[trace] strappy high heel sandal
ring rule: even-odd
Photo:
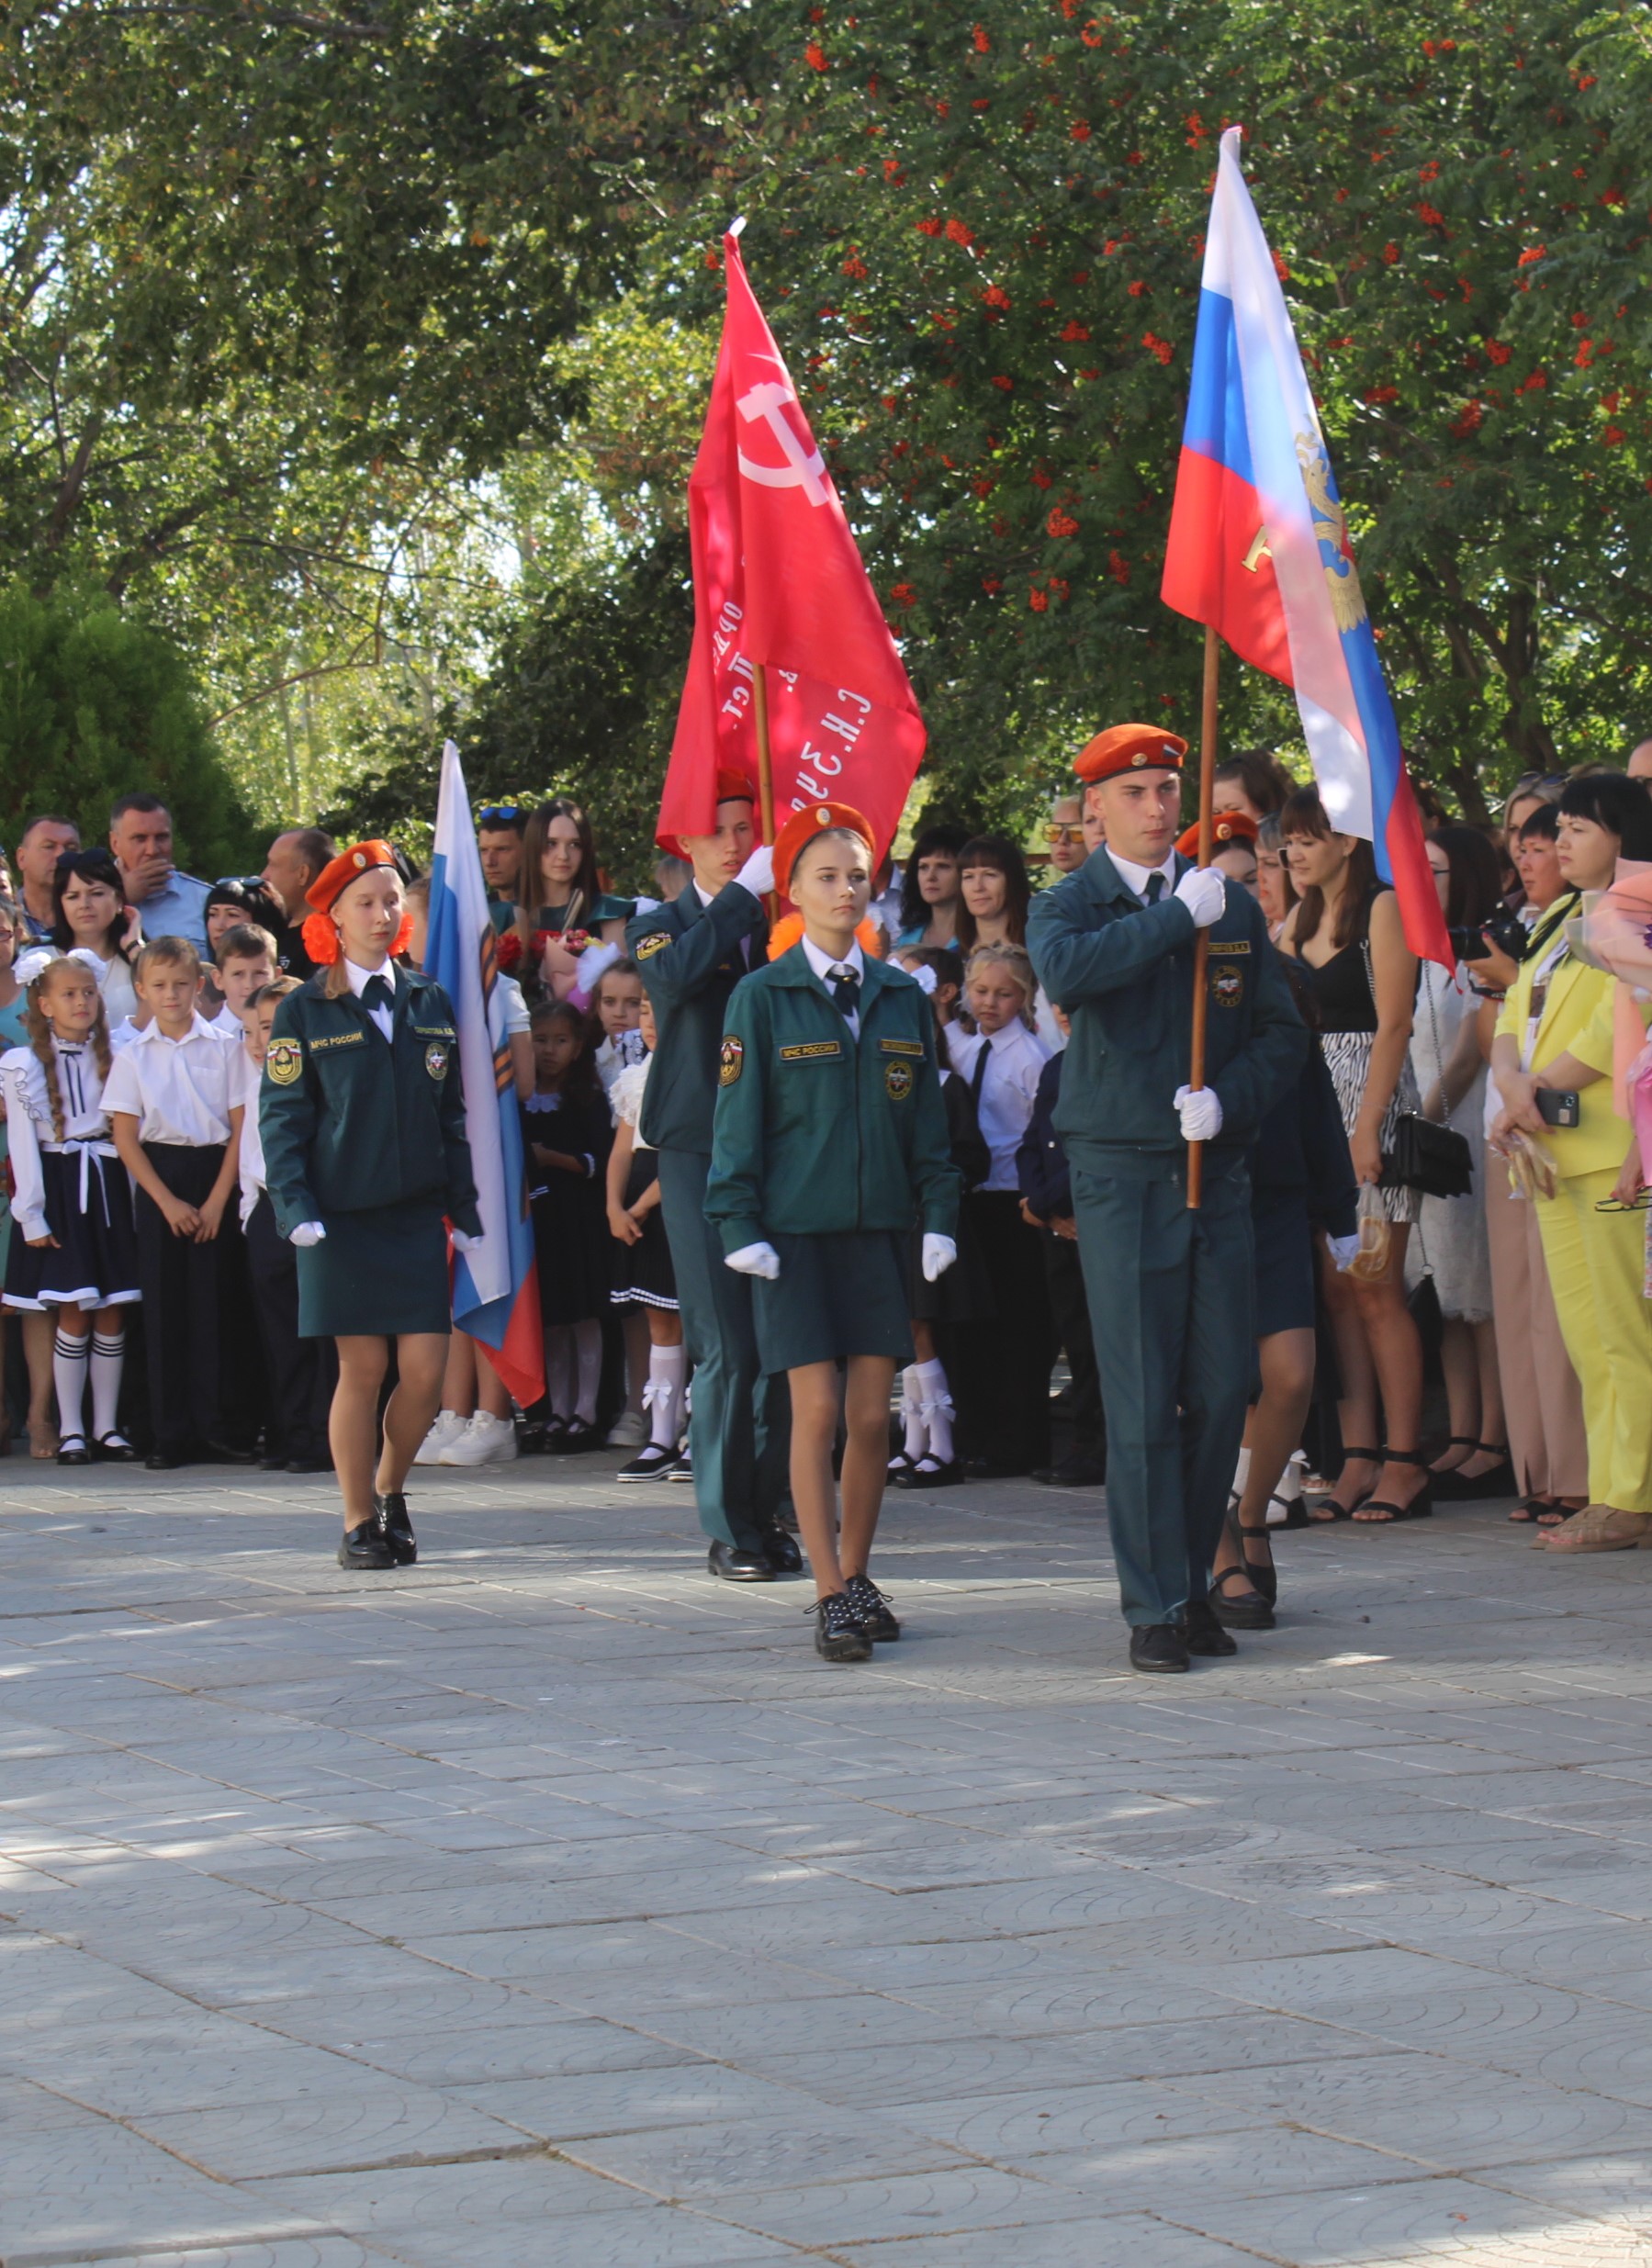
[[[1389,1449],[1384,1461],[1410,1465],[1425,1474],[1424,1485],[1409,1504],[1401,1505],[1371,1495],[1363,1499],[1359,1509],[1368,1514],[1380,1513],[1387,1516],[1379,1521],[1367,1520],[1364,1524],[1396,1524],[1402,1521],[1432,1517],[1433,1508],[1429,1465],[1419,1452],[1397,1452]]]
[[[1365,1489],[1353,1506],[1345,1507],[1336,1500],[1333,1492],[1315,1499],[1309,1511],[1309,1524],[1320,1525],[1351,1520],[1354,1511],[1360,1509],[1369,1500],[1373,1489]],[[1380,1466],[1384,1460],[1380,1450],[1345,1445],[1343,1454],[1343,1466],[1352,1462],[1365,1462]]]
[[[1466,1459],[1454,1465],[1442,1467],[1430,1466],[1432,1477],[1435,1484],[1456,1476],[1462,1465],[1469,1460]],[[1447,1448],[1462,1446],[1469,1450],[1471,1456],[1480,1445],[1473,1437],[1452,1434],[1448,1438]]]

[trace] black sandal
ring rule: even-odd
[[[1333,1484],[1332,1492],[1315,1500],[1318,1505],[1330,1507],[1329,1514],[1309,1510],[1309,1525],[1322,1525],[1353,1519],[1354,1511],[1362,1508],[1369,1499],[1373,1490],[1366,1489],[1353,1507],[1343,1507],[1335,1499]],[[1343,1467],[1351,1462],[1369,1462],[1380,1467],[1384,1457],[1379,1450],[1345,1446],[1343,1453]]]
[[[1237,1519],[1233,1525],[1238,1538],[1243,1567],[1252,1588],[1272,1609],[1277,1602],[1277,1576],[1267,1527],[1251,1527]],[[1253,1560],[1246,1547],[1246,1538],[1256,1538],[1263,1542],[1269,1554],[1265,1564]]]
[[[1471,1454],[1481,1446],[1473,1437],[1450,1435],[1448,1439],[1447,1447],[1463,1446],[1469,1448]],[[1436,1468],[1431,1465],[1430,1470],[1435,1481],[1455,1476],[1460,1470],[1460,1465],[1440,1468]]]
[[[1432,1480],[1425,1476],[1423,1487],[1408,1504],[1402,1506],[1388,1500],[1367,1497],[1359,1508],[1366,1512],[1380,1512],[1388,1516],[1380,1521],[1367,1521],[1361,1524],[1373,1525],[1397,1524],[1402,1521],[1433,1517]],[[1389,1449],[1385,1461],[1408,1465],[1428,1476],[1432,1468],[1419,1452],[1402,1453]]]

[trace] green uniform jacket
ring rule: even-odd
[[[712,1168],[705,1205],[728,1255],[778,1232],[810,1235],[913,1229],[955,1236],[962,1180],[950,1160],[948,1125],[935,1054],[933,1014],[927,997],[908,974],[869,957],[864,965],[857,1040],[798,945],[747,978],[734,994],[720,1054]]]
[[[741,941],[750,938],[750,967],[761,968],[768,930],[763,908],[753,893],[731,881],[706,907],[691,881],[676,901],[635,916],[626,926],[626,949],[637,964],[657,1020],[657,1042],[645,1091],[640,1133],[651,1146],[711,1154],[719,1051],[729,1000],[748,969]]]
[[[1170,895],[1146,907],[1123,881],[1103,847],[1063,881],[1033,899],[1027,943],[1040,982],[1073,1021],[1054,1125],[1072,1161],[1098,1173],[1128,1171],[1129,1159],[1158,1162],[1185,1150],[1173,1096],[1189,1079],[1195,925],[1186,906]],[[1261,908],[1247,893],[1229,881],[1224,913],[1212,928],[1206,982],[1208,1003],[1205,1081],[1220,1101],[1224,1124],[1208,1149],[1216,1161],[1239,1157],[1256,1140],[1264,1117],[1297,1079],[1310,1044],[1269,939]],[[1192,863],[1177,857],[1177,880]]]
[[[399,968],[395,971],[394,1037],[388,1048],[361,1002],[349,993],[332,999],[323,994],[324,971],[278,1003],[260,1090],[259,1123],[267,1185],[280,1233],[342,1213],[370,1211],[416,1198],[439,1200],[452,1223],[468,1235],[482,1232],[467,1142],[453,1009],[444,988],[424,975]]]

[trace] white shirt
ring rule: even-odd
[[[383,976],[394,995],[397,986],[397,971],[394,962],[388,960],[378,970],[369,970],[359,967],[345,957],[343,966],[349,987],[354,997],[361,998],[369,981],[375,976]],[[388,1043],[393,1039],[394,1018],[393,1007],[380,1003],[367,1009],[368,1016]]]
[[[843,956],[837,958],[824,952],[804,935],[801,940],[804,955],[812,971],[826,985],[836,1005],[836,991],[828,972],[835,969],[849,968],[858,980],[864,980],[864,955],[860,945],[852,939],[848,950]],[[858,1041],[860,1027],[859,1011],[843,1018]]]
[[[1126,859],[1116,850],[1108,847],[1108,856],[1120,877],[1143,903],[1147,903],[1147,885],[1151,875],[1156,871],[1163,877],[1165,887],[1162,896],[1174,895],[1176,887],[1175,855],[1174,849],[1159,868],[1146,868]]]
[[[14,1222],[26,1240],[37,1240],[49,1233],[40,1160],[42,1153],[96,1150],[99,1156],[113,1158],[96,1054],[89,1043],[66,1046],[52,1039],[55,1074],[62,1109],[63,1133],[61,1143],[54,1136],[46,1070],[29,1046],[8,1050],[0,1060],[0,1076],[6,1098],[11,1173],[14,1187],[11,1207]]]
[[[988,1192],[1018,1190],[1016,1153],[1028,1125],[1036,1100],[1040,1075],[1049,1054],[1038,1039],[1017,1019],[989,1037],[966,1034],[956,1021],[946,1027],[948,1047],[954,1069],[973,1086],[975,1070],[983,1048],[988,1049],[987,1066],[976,1095],[979,1128],[992,1157],[992,1171],[982,1187]]]
[[[225,1039],[239,1048],[243,1040],[244,1027],[240,1017],[226,1004],[211,1020],[210,1028]]]
[[[118,952],[106,960],[99,960],[96,971],[103,1002],[106,1022],[112,1027],[118,1021],[135,1016],[139,1005],[131,967]]]
[[[243,1111],[238,1162],[240,1192],[239,1213],[243,1228],[265,1188],[265,1172],[259,1121],[258,1098],[262,1074],[243,1045],[239,1046],[231,1065],[230,1101],[241,1105]]]
[[[646,1051],[640,1061],[626,1064],[617,1072],[608,1095],[616,1124],[625,1124],[631,1128],[634,1151],[653,1149],[640,1134],[640,1117],[651,1056]]]
[[[195,1147],[221,1144],[230,1139],[233,1051],[197,1011],[187,1033],[176,1040],[169,1038],[152,1022],[114,1058],[103,1095],[104,1111],[136,1117],[140,1141]]]

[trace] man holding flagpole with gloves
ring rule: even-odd
[[[761,1375],[749,1279],[731,1270],[703,1210],[727,1004],[738,981],[765,963],[776,827],[804,804],[848,800],[868,819],[880,856],[892,839],[926,743],[916,703],[828,472],[742,264],[737,221],[725,235],[726,315],[703,432],[689,487],[695,627],[657,833],[662,848],[688,859],[693,877],[676,903],[633,919],[626,938],[656,1014],[657,1040],[645,1096],[641,1133],[658,1151],[661,1199],[693,1371],[690,1454],[710,1572],[727,1580],[766,1581],[802,1566],[796,1544],[777,1525],[788,1461],[786,1380]]]

